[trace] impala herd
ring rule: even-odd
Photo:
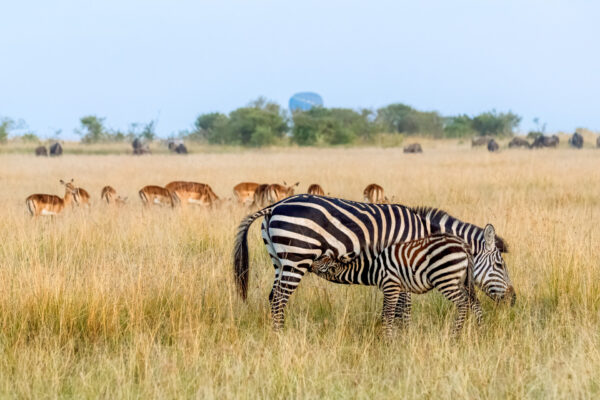
[[[153,185],[144,186],[138,193],[144,206],[165,206],[173,208],[177,206],[185,207],[192,204],[208,207],[217,206],[228,200],[219,198],[208,184],[184,181],[174,181],[169,183],[164,187]],[[59,181],[65,188],[65,193],[62,198],[56,195],[44,194],[34,194],[27,197],[26,202],[29,213],[33,216],[52,216],[61,213],[65,207],[70,204],[74,206],[90,206],[90,195],[85,189],[75,186],[72,178],[70,182]],[[242,182],[233,187],[233,193],[236,203],[245,206],[263,208],[293,195],[300,182],[291,185],[283,184],[261,184],[253,182]],[[370,184],[364,189],[363,196],[365,202],[376,203],[389,203],[388,198],[384,196],[384,190],[380,185]],[[127,202],[127,197],[121,197],[113,187],[105,186],[101,191],[100,199],[110,205],[122,206]],[[311,184],[307,190],[308,194],[324,196],[325,192],[319,184]]]

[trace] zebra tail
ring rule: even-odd
[[[249,276],[249,255],[247,239],[248,231],[252,223],[258,218],[272,214],[273,206],[271,206],[258,211],[244,218],[238,227],[235,239],[233,256],[234,270],[234,278],[238,292],[244,301],[247,299],[248,284]]]

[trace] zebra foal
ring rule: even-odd
[[[387,247],[373,260],[367,259],[368,255],[363,253],[353,261],[342,263],[325,256],[319,258],[310,266],[312,272],[330,281],[345,284],[362,284],[378,286],[384,295],[382,315],[385,335],[389,338],[393,332],[393,323],[399,301],[404,293],[425,293],[435,288],[456,305],[458,312],[454,322],[453,334],[457,335],[462,329],[469,306],[475,314],[478,324],[481,323],[482,311],[474,290],[473,259],[468,243],[456,236],[447,234],[435,234],[424,238],[401,243]],[[376,279],[364,281],[360,278],[366,275],[372,276]]]

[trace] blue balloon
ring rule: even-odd
[[[289,109],[293,112],[297,110],[305,111],[309,110],[314,107],[323,106],[323,101],[320,95],[316,93],[310,92],[302,92],[294,94],[290,99],[289,102]]]

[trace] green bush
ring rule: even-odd
[[[398,103],[386,106],[377,110],[376,122],[380,127],[388,132],[404,133],[409,135],[416,134],[441,138],[444,134],[443,118],[436,112],[424,112],[416,110],[405,104]]]
[[[330,109],[321,107],[317,107],[306,111],[296,111],[293,116],[293,124],[292,137],[293,141],[300,145],[336,145],[353,143],[358,137],[368,141],[375,132],[373,123],[369,121],[370,112],[367,110],[356,111],[351,109],[339,108],[334,108]]]
[[[493,136],[506,135],[512,135],[514,130],[519,124],[522,118],[511,112],[505,113],[497,113],[494,109],[490,112],[483,113],[473,118],[472,123],[473,129],[478,132],[478,134],[482,136],[489,135]]]
[[[9,131],[13,128],[14,121],[8,118],[3,118],[0,122],[0,143],[6,143],[7,140],[9,135]]]

